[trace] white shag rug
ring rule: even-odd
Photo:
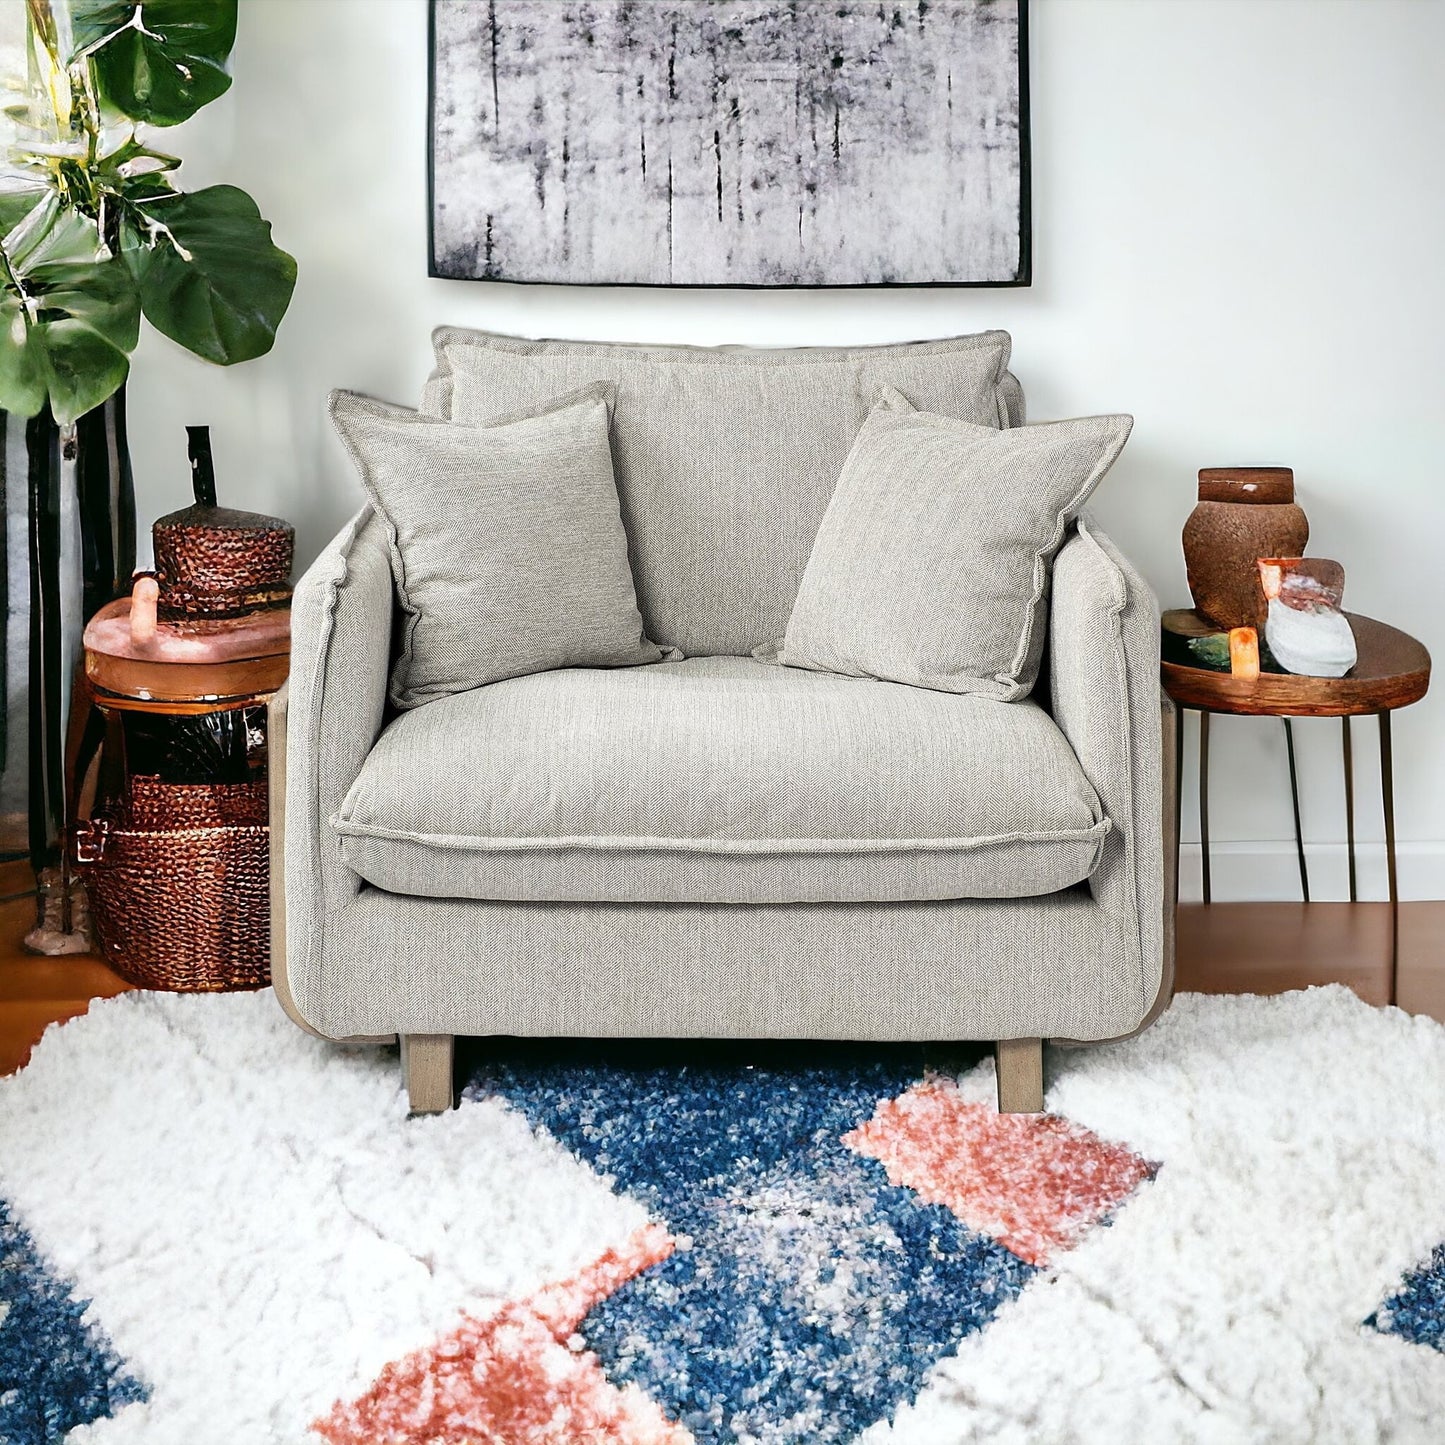
[[[128,994],[47,1033],[26,1070],[0,1083],[0,1439],[18,1445],[278,1445],[396,1441],[409,1445],[848,1441],[882,1445],[960,1445],[964,1442],[1442,1442],[1445,1434],[1445,1199],[1445,1026],[1365,1004],[1337,986],[1273,998],[1184,996],[1139,1040],[1098,1049],[1049,1051],[1048,1118],[1016,1125],[991,1113],[992,1063],[946,1079],[894,1051],[783,1068],[588,1065],[522,1058],[475,1080],[452,1113],[408,1121],[395,1053],[327,1045],[294,1029],[269,994],[192,997]]]

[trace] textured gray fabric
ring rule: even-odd
[[[1129,1031],[1143,1018],[1133,948],[1120,926],[1083,888],[1022,900],[761,906],[497,903],[405,897],[367,888],[328,924],[328,960],[321,974],[300,982],[298,1001],[307,1019],[331,1036],[399,1031],[523,1036],[804,1038],[954,1040],[1026,1037],[1107,1038]]]
[[[285,884],[287,916],[288,972],[297,979],[313,981],[323,968],[326,919],[355,897],[361,882],[341,857],[339,842],[326,821],[341,804],[371,750],[385,718],[394,603],[390,552],[385,525],[368,506],[327,546],[297,584],[293,594],[287,745]]]
[[[393,602],[385,527],[366,511],[324,552],[299,585],[295,596],[286,803],[287,977],[302,1017],[329,1036],[419,1033],[645,1036],[831,1037],[892,1039],[1110,1038],[1143,1023],[1159,989],[1164,948],[1156,612],[1147,588],[1087,522],[1058,555],[1051,604],[1050,705],[1114,824],[1089,884],[1035,899],[764,906],[492,903],[407,897],[364,886],[345,864],[327,818],[341,806],[383,724]]]
[[[1000,389],[1006,420],[1005,425],[1009,427],[1020,427],[1026,424],[1026,404],[1020,381],[1010,372],[1005,372],[1001,380]]]
[[[1000,378],[999,387],[1001,418],[1000,425],[1010,427],[1021,426],[1026,423],[1026,402],[1020,381],[1012,372],[1006,370]],[[439,369],[428,376],[424,384],[419,409],[426,415],[445,418],[450,416],[450,401],[452,382],[451,375]],[[473,332],[458,328],[446,328],[436,333],[438,339],[444,335],[453,339],[469,336],[486,337],[491,333]],[[689,351],[693,348],[665,348]],[[922,345],[928,343],[908,343],[908,345]]]
[[[563,666],[626,667],[659,660],[662,652],[644,637],[628,562],[609,448],[610,384],[599,383],[558,399],[549,410],[483,427],[446,422],[344,391],[331,394],[330,413],[376,509],[389,526],[398,599],[407,618],[391,684],[392,701],[408,709],[496,680]]]
[[[1051,709],[1115,826],[1104,841],[1100,862],[1088,884],[1100,906],[1119,927],[1138,979],[1137,993],[1142,1019],[1159,991],[1167,951],[1165,855],[1174,840],[1162,838],[1164,817],[1159,688],[1159,607],[1150,589],[1110,541],[1085,517],[1054,559],[1048,666]]]
[[[897,389],[887,388],[858,434],[821,525],[781,645],[779,659],[784,665],[883,679],[956,693],[977,693],[1007,701],[1026,697],[1035,683],[1046,627],[1045,603],[1051,562],[1070,522],[1123,448],[1133,420],[1124,416],[1097,417],[998,431],[917,409]]]
[[[564,670],[499,683],[403,715],[383,732],[333,824],[350,867],[371,883],[396,893],[503,900],[761,903],[1026,896],[1056,891],[1088,877],[1108,826],[1068,744],[1047,714],[1030,700],[1015,705],[765,666],[748,659],[708,658],[628,671]]]
[[[482,423],[519,408],[535,407],[598,377],[617,383],[613,454],[639,601],[648,636],[692,655],[743,654],[782,635],[812,541],[854,437],[883,383],[892,384],[932,411],[993,427],[1007,425],[1006,370],[1011,342],[1005,332],[894,346],[790,349],[708,348],[528,340],[444,327],[435,334],[438,372],[426,392],[425,409],[461,422]]]

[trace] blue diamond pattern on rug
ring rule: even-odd
[[[147,1398],[148,1390],[128,1373],[101,1331],[83,1319],[88,1302],[76,1299],[68,1285],[49,1268],[26,1233],[13,1219],[7,1206],[0,1200],[0,1440],[6,1445],[49,1445],[64,1438],[70,1430],[114,1413],[124,1406]]]
[[[1379,1310],[1365,1321],[1366,1325],[1384,1333],[1395,1334],[1409,1341],[1445,1353],[1445,1242],[1437,1246],[1428,1260],[1407,1274],[1400,1289],[1386,1300]]]
[[[848,1440],[916,1395],[929,1368],[1015,1296],[1036,1271],[996,1242],[965,1227],[951,1212],[889,1183],[880,1164],[843,1146],[840,1138],[922,1075],[921,1057],[879,1062],[875,1051],[866,1062],[784,1070],[735,1066],[621,1068],[610,1064],[527,1064],[490,1067],[475,1087],[494,1090],[647,1207],[680,1241],[675,1254],[627,1283],[588,1315],[581,1334],[616,1383],[635,1383],[702,1442],[827,1442]]]

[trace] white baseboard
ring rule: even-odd
[[[1214,842],[1211,846],[1211,879],[1213,901],[1295,901],[1301,897],[1295,844],[1291,841]],[[1400,898],[1404,899],[1445,899],[1445,842],[1401,842],[1396,849]],[[1307,843],[1305,850],[1312,900],[1349,900],[1347,847],[1342,843]],[[1366,900],[1388,897],[1385,848],[1382,842],[1356,844],[1358,896]],[[1180,850],[1180,902],[1201,902],[1201,852],[1198,842],[1185,842]]]

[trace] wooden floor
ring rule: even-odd
[[[1370,1003],[1385,1003],[1388,977],[1388,907],[1379,903],[1223,903],[1182,906],[1179,910],[1176,989],[1180,991],[1276,993],[1314,983],[1345,982]],[[0,905],[0,1075],[22,1067],[47,1025],[83,1013],[92,999],[122,993],[128,986],[96,957],[38,958],[23,951],[19,942],[34,921],[34,900],[21,898]],[[1445,902],[1414,902],[1401,905],[1399,1000],[1401,1007],[1445,1021]]]
[[[84,1013],[93,998],[110,996],[125,991],[129,986],[97,958],[82,956],[47,958],[28,954],[20,943],[35,921],[35,899],[27,896],[0,903],[0,1075],[13,1072],[26,1062],[29,1052],[49,1024]],[[6,894],[24,887],[29,876],[23,867],[0,869],[0,887]]]
[[[1175,990],[1218,993],[1241,992],[1272,994],[1317,983],[1344,982],[1371,1004],[1388,1002],[1389,910],[1388,903],[1267,903],[1182,904],[1178,912]],[[1445,902],[1415,901],[1400,904],[1398,1003],[1401,1008],[1445,1022]]]

